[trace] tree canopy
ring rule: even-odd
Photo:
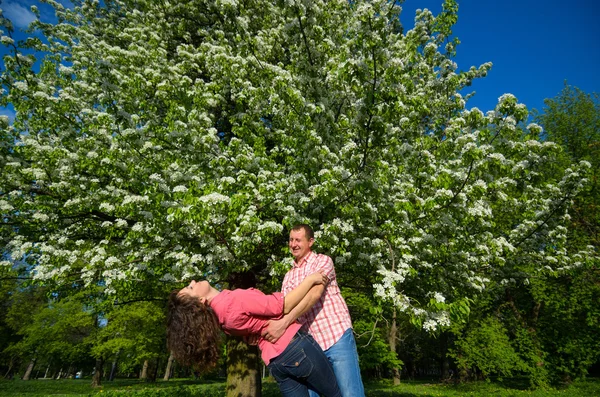
[[[205,276],[215,281],[232,281],[234,273],[247,272],[268,278],[285,270],[284,229],[301,220],[315,226],[320,247],[330,253],[339,267],[381,271],[375,295],[391,301],[427,329],[434,330],[467,313],[468,299],[491,283],[508,283],[583,265],[595,255],[586,246],[570,253],[565,244],[570,201],[585,184],[589,161],[579,162],[559,173],[552,171],[561,147],[540,139],[541,128],[536,124],[523,125],[529,111],[511,94],[502,95],[495,109],[485,112],[467,106],[468,97],[460,94],[473,80],[486,75],[491,63],[461,71],[453,60],[458,43],[450,31],[458,13],[456,1],[447,0],[438,17],[427,10],[417,11],[414,28],[405,33],[399,25],[400,4],[387,1],[196,1],[79,1],[73,10],[48,0],[56,9],[58,24],[34,22],[44,38],[31,37],[17,46],[8,35],[1,39],[13,52],[3,60],[1,105],[13,104],[17,116],[11,124],[3,118],[0,186],[3,234],[10,257],[2,266],[25,260],[34,279],[103,286],[108,293],[160,294],[179,280]],[[19,48],[31,49],[44,56],[26,54]]]

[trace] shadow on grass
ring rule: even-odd
[[[369,384],[365,385],[365,394],[369,397],[423,397],[423,394],[418,394],[402,391],[393,390],[390,386],[379,383]],[[276,382],[272,381],[263,381],[262,388],[262,397],[281,397],[281,393]]]
[[[364,383],[365,391],[365,395],[369,397],[421,397],[425,394],[418,392],[407,391],[406,388],[417,387],[425,387],[429,386],[433,383],[437,383],[429,379],[422,379],[418,380],[404,380],[401,385],[394,386],[392,380],[382,380],[366,382]]]
[[[507,389],[522,390],[526,390],[530,389],[531,384],[529,379],[525,377],[517,377],[513,378],[492,379],[493,382]]]
[[[126,394],[144,392],[148,394],[169,394],[170,390],[191,389],[208,389],[213,390],[224,389],[224,379],[205,380],[183,379],[176,379],[168,381],[158,381],[154,383],[150,383],[136,379],[117,379],[113,381],[103,381],[101,386],[96,388],[91,387],[91,379],[85,378],[83,379],[63,379],[59,380],[47,379],[35,379],[24,381],[19,379],[9,380],[0,380],[0,396],[14,397],[19,396],[50,396],[54,395],[69,396],[84,396],[100,394]],[[176,393],[169,396],[177,397]]]

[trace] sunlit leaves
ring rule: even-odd
[[[15,52],[4,61],[2,104],[12,103],[17,111],[16,121],[2,129],[3,139],[11,148],[2,152],[1,206],[13,259],[29,258],[36,278],[103,284],[109,293],[170,284],[177,280],[206,276],[223,282],[234,272],[249,271],[267,278],[285,269],[285,229],[300,221],[311,223],[317,231],[319,247],[332,255],[339,266],[378,274],[377,295],[390,301],[430,331],[468,313],[464,302],[490,283],[531,276],[540,270],[554,272],[582,261],[564,249],[564,225],[571,199],[585,182],[587,164],[575,165],[563,175],[549,172],[561,149],[540,139],[538,126],[522,127],[529,111],[510,94],[501,97],[496,108],[488,112],[467,108],[467,97],[457,93],[490,70],[491,64],[462,69],[452,60],[458,41],[446,42],[456,18],[455,2],[448,0],[440,17],[426,10],[417,12],[415,28],[403,34],[397,24],[400,8],[392,2],[311,1],[288,4],[259,1],[239,3],[174,1],[168,8],[154,1],[127,1],[85,2],[71,10],[60,8],[58,25],[36,23],[48,40],[28,42],[44,60],[39,70]]]

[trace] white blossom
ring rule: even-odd
[[[174,193],[182,192],[184,193],[188,191],[188,188],[182,185],[179,185],[173,188],[173,190]]]
[[[107,202],[102,202],[99,207],[101,211],[102,210],[107,212],[111,212],[114,211],[115,208],[114,205],[111,204]]]
[[[34,214],[33,215],[33,219],[43,222],[47,222],[50,218],[48,215],[43,213],[38,212]]]
[[[3,36],[0,37],[0,42],[5,45],[10,45],[14,44],[14,40],[12,38],[3,35]]]
[[[200,201],[205,203],[214,204],[225,203],[229,203],[230,201],[229,197],[223,195],[215,192],[208,195],[203,196],[199,198]]]

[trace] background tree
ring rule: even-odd
[[[576,87],[570,86],[565,81],[565,88],[554,98],[546,99],[542,112],[535,112],[535,120],[544,127],[546,138],[560,144],[564,151],[561,160],[562,166],[566,168],[574,161],[586,160],[591,163],[590,183],[586,188],[577,198],[571,216],[571,244],[577,244],[584,245],[591,244],[597,248],[600,243],[600,146],[600,97],[598,93],[585,93]]]
[[[92,342],[95,346],[90,350],[95,357],[106,357],[117,362],[121,373],[130,373],[137,369],[150,365],[150,371],[146,370],[146,380],[155,381],[159,358],[163,360],[165,365],[167,356],[165,349],[166,345],[164,307],[151,302],[137,302],[118,306],[106,314],[106,325],[99,329]]]
[[[469,324],[458,332],[458,338],[453,353],[459,368],[476,373],[493,373],[500,376],[516,371],[527,373],[533,386],[570,381],[583,377],[598,359],[597,344],[598,325],[595,319],[599,315],[592,302],[599,300],[597,256],[588,261],[583,261],[580,266],[567,266],[559,272],[549,272],[525,279],[517,275],[499,284],[492,283],[473,308]],[[545,129],[539,140],[552,140],[560,144],[562,151],[556,158],[556,164],[549,164],[547,178],[556,180],[560,174],[570,167],[573,161],[585,160],[591,163],[590,182],[580,194],[572,199],[574,203],[566,224],[565,246],[572,251],[582,247],[597,253],[597,210],[598,206],[597,183],[598,161],[597,157],[599,117],[598,95],[587,94],[573,87],[567,86],[556,98],[547,99],[544,113],[535,112],[534,117]],[[482,348],[492,345],[491,339],[495,340],[498,356],[511,357],[516,353],[518,358],[507,362],[481,353],[495,354],[493,350]]]
[[[29,366],[31,366],[30,374],[37,360],[37,356],[35,347],[23,342],[26,333],[26,329],[34,322],[34,316],[46,307],[47,302],[46,291],[41,288],[35,288],[31,286],[27,286],[22,283],[14,283],[11,288],[3,297],[3,305],[6,311],[4,312],[3,321],[5,325],[5,331],[11,336],[4,341],[5,345],[2,356],[9,361],[9,367],[12,363],[12,369],[7,370],[7,374],[13,373],[13,374],[19,373],[24,378]],[[12,283],[2,284],[5,286]]]
[[[534,296],[543,302],[546,315],[541,317],[544,345],[553,374],[556,379],[567,382],[584,376],[590,366],[598,360],[597,348],[598,321],[597,305],[592,304],[600,299],[599,262],[596,256],[589,266],[572,269],[565,277],[556,277],[534,291]],[[565,88],[554,98],[546,99],[542,113],[536,113],[535,118],[544,128],[546,138],[560,144],[563,150],[560,166],[567,168],[571,162],[583,160],[591,163],[590,182],[582,192],[575,198],[568,228],[568,244],[573,247],[590,247],[597,253],[600,246],[599,234],[600,230],[600,98],[598,93],[585,93],[576,87],[570,86],[565,83]],[[555,321],[557,315],[560,321]]]
[[[81,299],[81,295],[75,295],[62,299],[47,299],[43,289],[34,289],[17,293],[8,315],[11,325],[22,338],[8,348],[7,352],[17,355],[22,358],[22,363],[35,361],[39,371],[45,371],[44,376],[59,377],[71,375],[76,372],[76,368],[89,363],[90,359],[89,351],[90,347],[86,340],[91,331],[92,323],[92,318]]]
[[[14,329],[11,328],[7,321],[7,315],[11,306],[11,299],[17,287],[16,273],[11,272],[6,269],[1,269],[4,270],[0,275],[0,352],[4,352],[0,357],[0,375],[5,378],[10,378],[13,373],[16,362],[16,356],[4,353],[7,347],[16,342],[19,338]]]
[[[23,339],[19,332],[22,326],[28,324],[32,321],[31,317],[43,303],[40,297],[33,294],[31,290],[24,287],[22,282],[18,280],[18,273],[12,269],[4,268],[2,273],[0,285],[0,353],[0,363],[3,377],[11,379],[19,371],[22,360],[26,359],[11,347]],[[15,309],[20,306],[24,311]]]

